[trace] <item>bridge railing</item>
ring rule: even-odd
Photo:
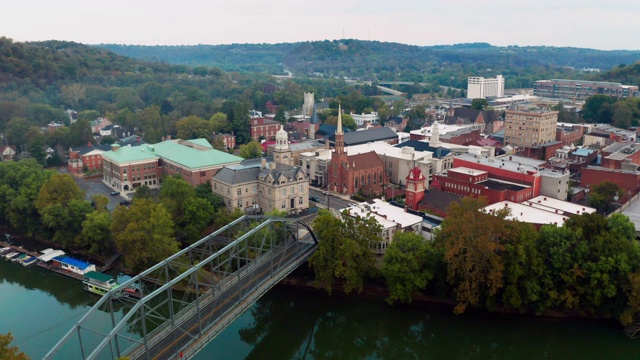
[[[286,253],[295,254],[290,263],[277,263],[278,267],[271,270],[270,277],[289,271],[299,265],[302,255],[304,261],[314,249],[317,242],[313,233],[307,225],[295,220],[244,216],[159,263],[123,284],[119,290],[132,286],[141,289],[142,298],[122,297],[122,290],[108,292],[58,343],[45,357],[45,359],[66,358],[72,353],[74,358],[91,359],[113,359],[124,354],[140,354],[142,349],[146,351],[167,336],[174,336],[181,323],[194,316],[202,317],[201,310],[213,302],[217,302],[226,290],[255,275],[256,269]],[[213,331],[220,319],[201,322],[197,330],[198,337],[213,336],[219,332]],[[259,288],[276,284],[261,280],[252,286]],[[245,291],[237,301],[254,296]],[[304,241],[300,241],[302,233],[306,234]],[[234,319],[237,315],[220,317]],[[228,315],[239,310],[227,310]],[[187,343],[191,344],[197,339],[191,339]]]

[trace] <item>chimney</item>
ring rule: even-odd
[[[92,142],[88,141],[90,142],[87,143],[88,147],[92,147]]]
[[[263,158],[261,160],[261,168],[264,169],[266,168],[266,160],[267,159]]]
[[[141,141],[141,137],[140,136],[136,136],[136,141],[139,142]]]
[[[271,169],[275,170],[277,165],[276,166],[276,162],[271,162],[270,161],[269,166],[270,171]]]
[[[167,136],[167,140],[171,140],[172,138],[170,134],[168,135]]]
[[[116,151],[120,148],[120,144],[115,143],[111,145],[111,149],[112,151]]]

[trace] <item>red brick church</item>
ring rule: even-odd
[[[337,128],[335,135],[335,147],[328,170],[328,183],[332,191],[342,194],[349,195],[360,193],[366,196],[381,194],[384,188],[388,183],[388,179],[384,171],[384,163],[380,157],[373,151],[366,153],[348,156],[344,148],[344,134],[342,129],[341,108],[339,105]]]

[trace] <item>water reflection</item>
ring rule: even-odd
[[[624,337],[619,326],[613,322],[504,316],[492,314],[470,314],[455,317],[449,310],[435,309],[426,306],[392,307],[381,301],[371,301],[346,297],[311,294],[288,289],[276,288],[268,293],[251,310],[252,322],[238,331],[242,340],[253,348],[246,359],[406,359],[445,358],[451,359],[568,358],[600,359],[605,358],[627,359],[637,358],[640,344]]]

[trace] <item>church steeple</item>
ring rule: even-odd
[[[342,128],[341,110],[341,106],[339,102],[338,116],[337,129],[335,135],[335,153],[338,154],[343,154],[344,152],[344,134]]]
[[[341,134],[343,134],[342,126],[341,111],[341,104],[339,103],[338,115],[337,126],[336,135]]]

